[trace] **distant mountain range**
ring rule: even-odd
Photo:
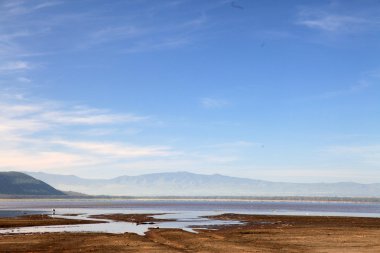
[[[333,183],[296,183],[274,182],[225,176],[217,174],[211,175],[206,175],[183,172],[146,174],[138,176],[122,176],[111,179],[86,179],[70,175],[62,175],[50,174],[39,172],[27,172],[28,174],[49,184],[60,190],[67,191],[72,191],[95,195],[141,196],[294,196],[327,197],[380,197],[380,184],[362,184],[349,182]]]
[[[50,196],[54,195],[55,196],[61,196],[65,195],[64,193],[43,182],[32,177],[26,174],[18,172],[0,172],[0,195],[32,195],[45,196],[49,195]]]

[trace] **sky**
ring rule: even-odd
[[[380,2],[376,0],[307,1],[241,0],[232,1],[222,0],[125,0],[121,1],[83,0],[0,0],[0,171],[41,171],[49,173],[70,174],[90,178],[109,178],[122,175],[138,175],[147,173],[185,171],[204,174],[217,174],[275,181],[298,182],[328,182],[351,181],[366,183],[380,183]]]

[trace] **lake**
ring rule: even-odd
[[[24,210],[35,211],[35,209],[48,210],[56,209],[58,211],[63,208],[75,211],[77,209],[98,209],[121,210],[158,212],[179,211],[213,211],[229,213],[266,214],[306,215],[323,215],[346,216],[371,217],[380,217],[380,203],[327,202],[280,201],[231,200],[141,200],[129,199],[123,200],[103,199],[82,199],[60,200],[50,200],[42,199],[36,200],[32,199],[22,200],[0,200],[0,210]]]
[[[52,214],[52,209],[56,210],[56,217],[72,219],[90,219],[89,215],[121,213],[139,213],[160,214],[153,217],[165,219],[171,219],[175,221],[163,222],[158,222],[154,224],[137,224],[129,222],[118,222],[103,219],[107,223],[72,225],[27,227],[0,230],[0,233],[23,233],[46,232],[94,232],[123,233],[128,232],[143,235],[148,230],[156,227],[165,228],[177,228],[192,232],[196,232],[193,228],[202,229],[208,226],[241,224],[239,221],[226,221],[210,219],[202,217],[230,213],[284,215],[307,215],[330,216],[375,217],[380,217],[380,203],[374,203],[317,202],[283,201],[225,200],[122,200],[102,199],[52,200],[0,200],[0,217],[11,217],[29,214]],[[72,213],[79,214],[78,216],[64,216]]]

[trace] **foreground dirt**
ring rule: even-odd
[[[261,216],[226,214],[216,217],[220,219],[245,220],[245,225],[219,227],[219,230],[203,230],[196,234],[174,229],[154,229],[148,232],[146,236],[140,236],[132,234],[122,234],[118,235],[86,233],[62,233],[15,235],[0,235],[0,252],[232,252],[356,252],[380,252],[380,219],[376,218],[313,217],[285,216]]]

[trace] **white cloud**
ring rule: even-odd
[[[0,117],[0,134],[5,135],[13,133],[14,134],[18,133],[19,134],[28,134],[33,133],[49,128],[49,124],[33,119],[15,119],[11,120],[3,117]]]
[[[134,53],[169,49],[178,48],[190,44],[193,40],[196,34],[194,34],[198,29],[202,29],[207,20],[202,16],[194,19],[186,20],[177,24],[161,22],[149,24],[139,25],[111,26],[101,28],[89,34],[89,40],[83,43],[82,47],[89,47],[100,44],[121,41],[125,42],[121,51],[125,53]],[[139,23],[136,19],[131,23]],[[144,14],[142,14],[140,18],[144,19]]]
[[[108,27],[100,29],[90,34],[91,39],[91,43],[98,44],[116,40],[126,39],[135,37],[143,34],[144,33],[143,29],[130,25],[131,26],[126,26]]]
[[[16,79],[18,82],[25,83],[30,83],[33,81],[31,79],[24,77],[19,77]]]
[[[64,3],[60,1],[34,1],[12,0],[5,0],[1,5],[1,14],[7,16],[13,16],[22,15],[41,10],[42,9],[55,6]]]
[[[107,110],[81,106],[66,105],[52,101],[33,101],[24,96],[13,96],[5,95],[0,104],[0,170],[4,170],[59,171],[70,172],[80,175],[84,171],[94,170],[99,176],[109,169],[120,174],[124,174],[126,169],[131,170],[187,170],[200,169],[206,167],[213,169],[229,166],[241,158],[238,151],[232,154],[220,153],[222,149],[229,149],[239,150],[256,144],[246,141],[239,141],[219,144],[219,148],[206,151],[202,148],[197,151],[182,152],[170,146],[153,144],[141,144],[125,141],[121,129],[144,122],[150,118],[131,114],[114,113]],[[110,129],[118,129],[115,135]],[[82,132],[90,132],[86,135]]]
[[[33,11],[38,10],[45,8],[51,7],[62,4],[64,2],[60,1],[50,1],[52,0],[48,1],[42,2],[36,5],[31,8]]]
[[[122,127],[118,128],[114,128],[110,127],[112,128],[94,128],[88,129],[85,131],[83,131],[82,135],[93,136],[109,136],[114,134],[123,135],[135,135],[139,134],[142,130],[141,129],[133,128],[126,128]]]
[[[337,4],[339,5],[330,5],[315,7],[303,7],[299,8],[296,24],[304,26],[308,28],[322,31],[330,33],[354,33],[380,29],[380,20],[377,14],[372,11],[371,6],[365,6],[358,13],[355,9],[351,9],[343,5]]]
[[[87,125],[106,124],[110,124],[122,122],[137,122],[146,119],[146,117],[137,116],[132,114],[116,114],[105,111],[94,109],[71,109],[67,110],[57,110],[45,111],[41,112],[40,117],[43,121],[59,124],[70,125]]]
[[[11,62],[7,62],[0,65],[0,73],[16,71],[26,70],[31,69],[31,64],[27,62],[23,61],[15,61]]]
[[[317,29],[329,32],[349,32],[355,30],[359,27],[367,24],[369,21],[361,18],[350,16],[337,15],[329,14],[323,14],[315,16],[314,15],[302,17],[298,22],[298,24],[303,25],[310,28]]]
[[[211,109],[218,108],[222,108],[228,106],[229,104],[226,100],[213,98],[207,97],[203,98],[200,101],[202,107]]]
[[[12,40],[17,38],[31,36],[32,34],[30,32],[21,30],[23,31],[9,32],[11,33],[4,33],[0,34],[0,41],[4,43],[8,43],[12,41]]]
[[[211,145],[207,146],[209,147],[216,148],[214,147],[221,148],[240,148],[257,147],[262,146],[262,144],[258,143],[256,143],[248,141],[241,140],[239,141],[228,142],[216,144]]]
[[[104,142],[93,142],[73,141],[57,140],[52,142],[61,145],[68,147],[72,149],[84,151],[87,153],[91,153],[95,154],[108,156],[117,158],[142,157],[167,156],[175,154],[169,147],[163,147],[157,146],[145,147],[130,145],[126,145],[122,143]]]
[[[147,120],[147,117],[139,116],[131,114],[113,113],[107,110],[80,106],[71,106],[51,101],[31,101],[24,97],[14,96],[3,96],[0,105],[0,169],[39,170],[47,170],[59,168],[72,168],[95,166],[102,164],[110,164],[140,157],[164,157],[176,154],[170,147],[155,145],[140,145],[126,144],[109,140],[97,141],[87,139],[95,136],[85,136],[85,141],[80,133],[86,129],[91,130],[94,125],[100,131],[103,127],[106,131],[109,126],[114,127],[119,125],[134,124]],[[74,127],[81,126],[77,135]],[[118,138],[122,136],[119,131]]]
[[[208,28],[205,6],[201,5],[199,7],[202,11],[180,16],[176,22],[170,21],[165,17],[177,12],[176,8],[181,4],[161,3],[156,4],[152,3],[147,7],[142,1],[141,11],[137,13],[126,14],[126,19],[122,25],[113,23],[114,17],[107,16],[103,16],[105,22],[101,26],[95,27],[86,35],[84,40],[81,40],[80,49],[87,48],[101,44],[123,42],[119,47],[119,51],[125,53],[136,53],[150,51],[155,51],[173,49],[179,48],[190,44],[198,39],[202,36],[202,32]],[[153,20],[152,17],[158,17]]]
[[[331,91],[326,92],[317,96],[319,98],[325,99],[332,98],[344,95],[348,95],[357,93],[365,90],[371,86],[371,84],[369,81],[365,80],[360,80],[355,84],[344,89]]]
[[[57,152],[45,150],[46,151],[18,150],[12,149],[14,150],[1,150],[0,161],[0,169],[3,168],[12,170],[16,169],[21,170],[36,170],[36,171],[53,169],[62,168],[66,168],[82,166],[86,165],[87,166],[94,165],[100,160],[95,157],[86,157],[82,155],[74,154],[66,152]]]
[[[38,54],[32,45],[39,45],[46,40],[39,38],[32,43],[28,43],[32,39],[36,39],[42,32],[46,32],[51,25],[50,17],[45,16],[43,22],[37,17],[32,17],[32,12],[40,11],[46,8],[64,3],[60,1],[48,1],[38,0],[34,1],[16,0],[5,0],[0,2],[0,21],[1,25],[0,34],[0,74],[6,74],[29,70],[36,66],[30,56],[44,54],[40,52]],[[23,80],[19,79],[18,82],[31,82],[24,78]],[[30,57],[28,61],[22,60],[26,57]]]
[[[37,130],[62,126],[87,125],[99,125],[136,122],[146,120],[149,118],[132,114],[122,114],[112,113],[106,110],[102,110],[94,108],[79,106],[65,106],[50,101],[48,102],[29,102],[22,100],[14,100],[6,102],[0,103],[1,112],[0,117],[2,123],[0,129],[4,129],[25,130],[30,130],[37,131]]]
[[[187,37],[180,37],[182,36],[177,37],[173,36],[175,37],[169,37],[163,38],[156,40],[144,40],[140,41],[135,44],[124,50],[122,51],[125,53],[135,53],[151,51],[157,51],[161,50],[178,48],[191,43],[191,39]]]

